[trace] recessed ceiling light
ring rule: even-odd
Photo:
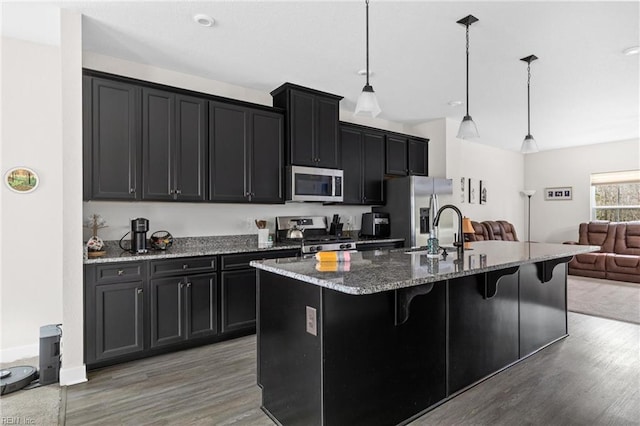
[[[456,107],[462,105],[463,103],[462,101],[454,100],[448,102],[448,105],[452,107]]]
[[[362,69],[358,71],[357,74],[361,76],[366,76],[367,72],[367,70],[366,69]],[[374,74],[374,72],[370,70],[369,71],[369,77],[373,76]]]
[[[640,53],[640,46],[633,46],[623,50],[623,54],[627,56],[636,55],[639,53]]]
[[[197,23],[201,25],[206,27],[210,27],[214,24],[215,20],[211,17],[205,14],[197,14],[193,16],[193,20]]]

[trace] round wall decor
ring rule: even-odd
[[[34,191],[39,184],[39,178],[36,172],[29,168],[25,167],[14,167],[5,173],[5,182],[8,188],[17,193],[28,193]]]

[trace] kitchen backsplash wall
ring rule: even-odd
[[[258,232],[254,220],[259,219],[267,220],[270,233],[274,233],[276,216],[304,215],[326,216],[330,222],[332,214],[339,214],[346,230],[350,222],[352,229],[360,229],[361,217],[362,213],[371,211],[370,206],[327,206],[317,203],[289,203],[282,205],[259,205],[159,202],[119,202],[92,201],[83,203],[83,216],[85,221],[91,214],[100,214],[106,221],[107,227],[98,230],[98,235],[104,240],[117,240],[130,230],[130,218],[143,217],[149,219],[149,232],[164,230],[168,231],[175,237],[251,234]],[[91,231],[85,228],[83,236],[85,242],[90,236]]]

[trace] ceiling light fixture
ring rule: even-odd
[[[358,99],[354,115],[375,117],[382,111],[379,105],[374,91],[372,87],[369,83],[369,75],[370,77],[369,68],[369,0],[366,0],[366,83]]]
[[[463,103],[462,101],[454,100],[448,102],[448,105],[452,107],[456,107],[462,105]]]
[[[213,18],[208,15],[204,14],[197,14],[193,16],[193,20],[200,25],[207,27],[212,27],[215,21]]]
[[[530,70],[531,62],[538,59],[535,55],[531,55],[520,60],[528,63],[527,68],[527,97],[528,125],[527,134],[524,139],[521,148],[521,153],[526,154],[538,152],[537,144],[530,131],[530,84],[531,74]]]
[[[469,113],[469,26],[479,20],[471,15],[469,15],[457,21],[458,23],[466,26],[466,108],[466,114],[461,122],[457,136],[457,138],[464,139],[472,139],[479,138],[477,127]]]
[[[636,55],[640,53],[640,46],[634,46],[624,49],[622,53],[627,56],[629,56]]]

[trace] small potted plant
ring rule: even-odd
[[[99,214],[94,214],[89,216],[87,220],[84,224],[84,227],[92,229],[92,235],[89,239],[86,244],[88,257],[91,258],[99,257],[105,255],[104,244],[103,240],[97,235],[97,230],[101,228],[107,227],[106,222]]]

